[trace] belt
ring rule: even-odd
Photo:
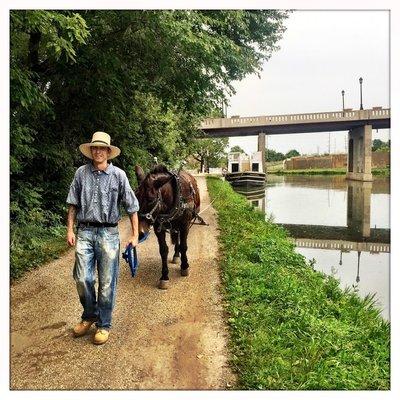
[[[78,228],[91,227],[115,227],[119,224],[117,223],[109,223],[91,222],[79,222],[78,224]]]

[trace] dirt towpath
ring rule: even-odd
[[[166,292],[156,288],[161,272],[161,262],[154,232],[139,248],[140,265],[138,275],[132,279],[127,264],[121,258],[117,299],[109,342],[102,346],[92,345],[93,328],[87,336],[75,339],[72,334],[72,326],[80,319],[81,309],[72,277],[74,250],[69,251],[62,258],[44,265],[28,274],[11,288],[11,389],[224,389],[233,383],[233,377],[227,365],[227,329],[223,321],[219,275],[216,258],[218,253],[217,237],[218,233],[214,210],[210,206],[202,215],[210,227],[194,225],[189,234],[189,261],[192,269],[189,277],[180,277],[179,265],[170,264],[170,287]],[[202,198],[202,210],[210,203],[204,176],[197,179]],[[128,220],[124,220],[120,227],[122,247],[129,232]],[[168,257],[172,258],[172,245]]]

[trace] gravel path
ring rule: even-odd
[[[210,206],[202,215],[210,227],[194,225],[189,234],[189,247],[188,254],[191,268],[189,277],[180,277],[179,265],[170,264],[170,289],[163,291],[156,288],[161,272],[161,261],[154,232],[138,249],[140,264],[138,275],[132,279],[126,262],[121,259],[119,283],[112,328],[109,341],[103,346],[92,345],[93,328],[87,336],[74,339],[71,328],[79,320],[81,309],[72,275],[75,250],[71,250],[61,258],[44,265],[28,274],[11,287],[11,389],[224,389],[232,385],[234,378],[227,365],[227,328],[223,320],[222,300],[220,294],[220,281],[216,258],[218,253],[217,237],[218,233],[214,210]],[[202,210],[210,203],[204,177],[198,177],[197,181],[202,195]],[[129,232],[129,222],[125,220],[120,223],[122,246]],[[172,245],[168,256],[172,258]]]

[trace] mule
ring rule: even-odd
[[[186,171],[172,172],[162,165],[158,165],[146,175],[140,166],[135,166],[135,172],[139,185],[135,192],[140,205],[139,214],[139,231],[141,235],[148,233],[152,225],[157,236],[162,262],[162,272],[158,287],[167,290],[169,281],[168,256],[169,250],[166,241],[166,232],[170,231],[171,241],[174,246],[174,254],[171,262],[176,264],[180,261],[181,276],[189,276],[189,265],[187,255],[187,239],[190,228],[200,209],[200,195],[195,178]]]

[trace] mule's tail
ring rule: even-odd
[[[179,239],[179,231],[171,230],[170,237],[171,235],[171,240],[172,244],[176,245],[177,243],[178,245]]]

